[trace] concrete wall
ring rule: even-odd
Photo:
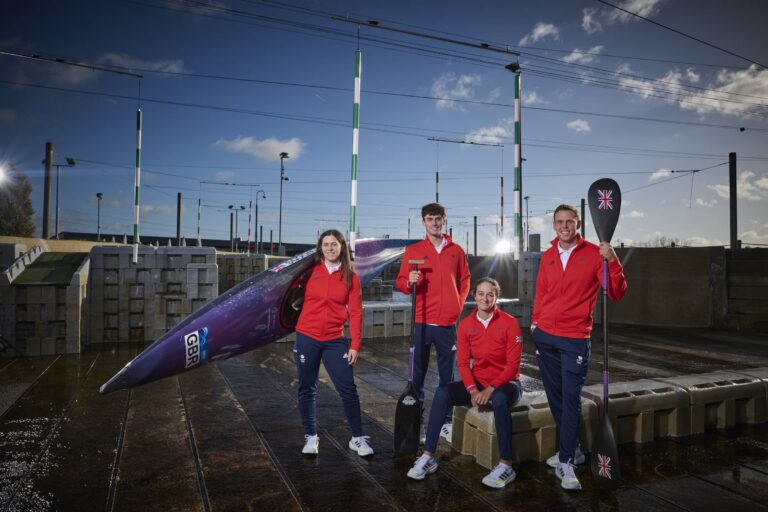
[[[27,251],[27,247],[25,244],[11,243],[0,243],[0,273],[8,268],[23,254]]]
[[[218,295],[218,272],[215,249],[202,247],[139,247],[139,262],[135,266],[131,261],[132,247],[107,247],[94,247],[91,253],[91,264],[90,297],[88,313],[90,326],[88,344],[97,345],[104,343],[125,342],[147,343],[155,340],[193,311]]]
[[[229,253],[225,254],[219,253],[216,257],[216,261],[218,265],[218,271],[219,293],[222,293],[244,280],[253,275],[266,270],[269,258],[265,255],[259,255],[237,254]]]
[[[709,327],[723,324],[727,313],[727,304],[725,282],[725,251],[723,247],[709,247],[693,248],[680,247],[676,248],[640,248],[618,249],[617,252],[623,264],[628,284],[627,294],[622,301],[609,303],[609,317],[611,322],[643,325],[689,327]],[[594,319],[599,319],[599,303]]]

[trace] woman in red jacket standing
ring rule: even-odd
[[[360,405],[353,374],[353,366],[357,360],[361,342],[362,320],[362,296],[360,280],[353,269],[346,240],[338,230],[327,230],[319,237],[316,248],[316,265],[306,285],[304,303],[296,328],[296,342],[293,351],[299,379],[298,395],[300,412],[305,432],[304,454],[317,454],[319,442],[316,417],[316,401],[318,373],[321,359],[341,399],[353,436],[348,445],[361,456],[372,455],[373,451],[362,431]],[[343,335],[343,327],[349,318],[351,344]]]

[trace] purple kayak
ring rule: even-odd
[[[312,249],[251,277],[230,289],[188,316],[148,347],[99,388],[102,394],[133,387],[191,370],[208,362],[229,358],[254,349],[284,337],[293,332],[300,312],[293,305],[303,297],[303,289],[313,267],[315,250]],[[412,240],[376,239],[356,240],[354,265],[363,286],[401,256]]]

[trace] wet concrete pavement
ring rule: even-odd
[[[0,360],[0,510],[217,511],[222,510],[295,511],[351,511],[600,510],[768,510],[768,424],[713,431],[686,438],[620,446],[621,470],[626,482],[612,494],[594,487],[588,468],[579,468],[584,491],[577,493],[562,491],[551,469],[541,462],[517,463],[517,480],[502,490],[488,489],[479,482],[488,471],[441,443],[438,453],[440,470],[419,483],[404,476],[414,458],[393,454],[394,401],[405,385],[407,345],[405,340],[367,340],[355,373],[364,414],[363,425],[376,454],[363,460],[347,447],[350,435],[339,398],[322,370],[318,401],[320,453],[317,457],[302,457],[303,434],[297,408],[296,379],[290,344],[272,344],[242,356],[144,386],[101,397],[97,388],[137,353],[137,349],[123,347],[78,355]],[[768,366],[768,335],[725,332],[617,327],[612,331],[612,381]],[[526,391],[542,389],[532,344],[526,339],[522,370]],[[588,384],[601,382],[602,342],[595,338]],[[429,398],[437,383],[436,372],[430,372],[426,385]]]

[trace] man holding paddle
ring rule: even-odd
[[[397,289],[406,294],[411,294],[414,284],[416,292],[415,327],[413,374],[413,386],[418,395],[421,413],[423,417],[424,394],[423,387],[428,368],[431,346],[435,345],[440,385],[447,385],[452,381],[456,346],[456,322],[462,310],[470,289],[470,274],[465,251],[442,232],[446,219],[444,207],[437,203],[431,203],[422,207],[422,219],[426,232],[426,239],[407,246],[396,282]],[[452,411],[448,411],[440,434],[450,441]],[[412,269],[409,260],[424,260],[417,271]]]
[[[537,349],[540,372],[552,413],[559,431],[559,452],[546,462],[553,467],[562,487],[569,490],[581,490],[581,485],[573,470],[573,463],[584,463],[584,456],[578,448],[578,442],[581,416],[581,391],[586,378],[591,352],[590,335],[593,323],[592,313],[595,307],[598,291],[603,280],[603,262],[607,261],[607,295],[614,300],[620,300],[625,294],[627,287],[621,263],[608,241],[595,245],[583,239],[578,232],[581,224],[577,208],[569,205],[560,205],[555,209],[553,224],[557,236],[542,257],[537,280],[531,329],[532,337]]]

